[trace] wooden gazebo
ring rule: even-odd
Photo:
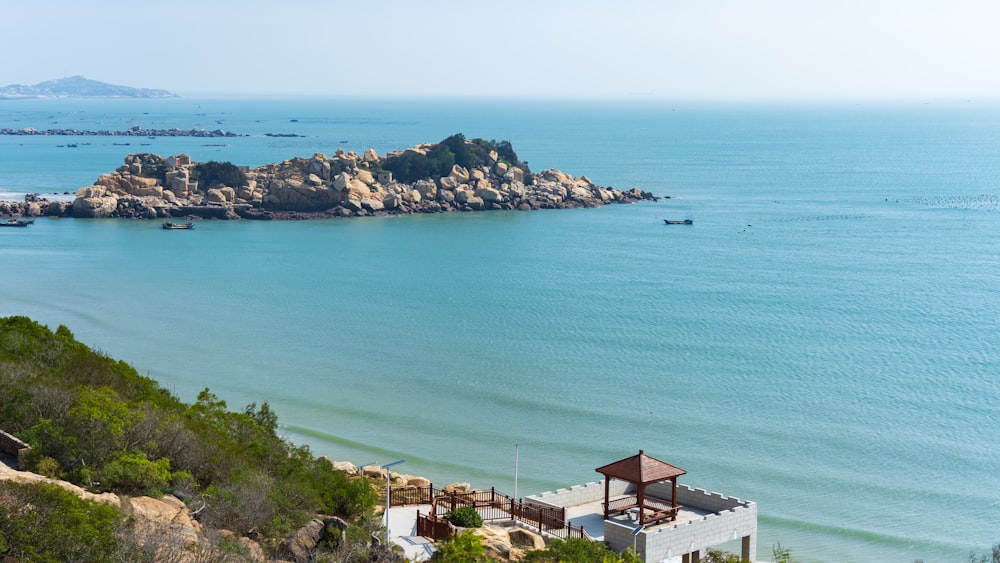
[[[681,506],[677,504],[677,477],[686,474],[686,471],[649,456],[640,449],[638,454],[595,469],[605,476],[604,518],[607,519],[614,514],[624,513],[633,509],[638,509],[638,523],[642,525],[654,524],[675,519]],[[610,500],[610,479],[617,479],[629,482],[636,486],[636,494]],[[670,501],[646,496],[646,486],[665,481],[670,481],[672,485]]]

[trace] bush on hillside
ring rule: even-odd
[[[613,551],[604,543],[581,538],[569,538],[567,539],[554,539],[545,550],[533,550],[526,553],[523,561],[535,563],[560,563],[564,562],[585,563],[641,563],[641,558],[629,549],[620,555]]]
[[[116,561],[115,554],[119,544],[115,532],[120,512],[112,506],[82,499],[70,492],[57,486],[43,483],[26,483],[8,480],[0,489],[0,557],[5,561],[57,562],[66,561],[90,561],[98,563]]]
[[[205,388],[192,405],[184,404],[152,380],[139,375],[130,365],[106,357],[77,342],[69,330],[61,326],[54,332],[24,317],[0,318],[0,418],[0,427],[33,445],[24,462],[29,469],[54,477],[61,477],[85,487],[133,495],[158,494],[170,489],[192,499],[192,505],[205,507],[199,516],[211,527],[280,535],[320,512],[352,519],[373,511],[378,493],[367,482],[336,471],[328,461],[315,458],[307,447],[293,445],[277,435],[277,416],[267,403],[250,405],[242,412],[227,411],[225,402]]]
[[[483,526],[483,519],[474,507],[470,506],[464,506],[449,511],[445,514],[444,518],[454,525],[459,527],[472,528],[477,528]]]

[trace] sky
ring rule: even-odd
[[[1000,0],[550,0],[479,1],[475,0],[376,0],[345,2],[338,0],[172,0],[168,2],[125,0],[0,0],[0,85],[29,84],[74,75],[134,87],[166,89],[183,96],[391,98],[662,99],[701,100],[956,98],[1000,98]]]

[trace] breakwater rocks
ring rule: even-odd
[[[361,154],[339,150],[331,155],[318,153],[309,158],[297,158],[252,169],[237,167],[228,163],[193,163],[186,154],[166,158],[151,154],[132,154],[118,170],[101,176],[90,186],[78,189],[73,203],[36,201],[0,203],[0,214],[11,216],[50,216],[146,218],[198,217],[224,219],[289,219],[496,210],[523,210],[590,207],[657,199],[641,189],[618,190],[593,184],[587,177],[574,177],[552,168],[532,175],[504,161],[496,152],[491,150],[480,165],[467,167],[452,165],[446,174],[405,183],[396,181],[382,166],[384,160],[372,148]],[[386,158],[430,153],[437,145],[423,145],[389,154]]]
[[[0,135],[11,136],[96,136],[159,137],[199,137],[203,138],[234,137],[242,136],[234,133],[221,130],[208,131],[203,129],[188,129],[184,130],[176,128],[166,129],[145,129],[138,125],[129,129],[116,131],[108,130],[80,130],[68,128],[46,129],[42,130],[31,128],[14,129],[8,128],[0,128]]]

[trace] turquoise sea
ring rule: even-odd
[[[0,101],[0,127],[104,129],[195,127],[248,134],[238,138],[0,137],[0,192],[71,192],[121,165],[129,152],[188,153],[197,161],[224,160],[251,166],[338,149],[386,152],[454,134],[508,140],[534,170],[553,167],[619,188],[640,187],[668,200],[599,209],[438,215],[293,222],[200,222],[194,231],[163,232],[157,222],[52,219],[0,233],[0,315],[28,315],[54,328],[65,323],[81,340],[140,369],[188,401],[206,386],[235,408],[268,400],[290,438],[334,459],[363,463],[407,460],[399,469],[444,484],[460,480],[513,493],[517,445],[519,496],[599,479],[595,468],[642,450],[688,471],[682,482],[758,502],[762,560],[778,541],[802,561],[964,561],[1000,539],[1000,104],[981,102],[735,105],[656,102],[415,102],[195,100]],[[693,217],[694,226],[665,226],[662,219]]]

